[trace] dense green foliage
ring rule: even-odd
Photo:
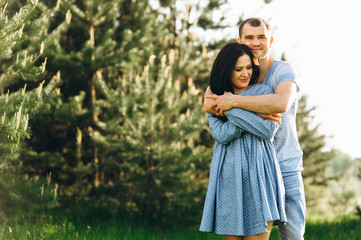
[[[34,203],[41,203],[46,207],[45,202],[49,197],[51,185],[47,184],[46,186],[39,182],[26,181],[22,176],[19,167],[22,163],[19,157],[20,150],[24,143],[24,139],[29,138],[30,134],[29,124],[29,115],[42,101],[42,96],[44,95],[43,84],[36,83],[42,78],[45,73],[45,65],[47,64],[39,59],[44,50],[43,44],[34,45],[30,48],[26,48],[27,40],[35,36],[33,26],[29,26],[25,24],[36,18],[37,2],[28,1],[15,10],[10,8],[13,6],[18,7],[17,1],[12,1],[10,5],[2,1],[0,1],[0,72],[0,110],[1,114],[0,127],[0,222],[7,218],[21,216],[26,212],[36,211],[38,206],[41,206]],[[29,91],[29,85],[32,85]]]
[[[16,83],[21,79],[28,80],[37,80],[43,71],[34,65],[34,56],[21,49],[21,42],[23,35],[24,27],[24,23],[36,6],[30,2],[19,11],[11,16],[8,16],[5,3],[0,2],[1,11],[0,18],[0,69],[0,88],[1,92],[0,103],[1,120],[0,129],[0,154],[3,164],[5,159],[10,157],[20,149],[18,148],[20,141],[29,136],[28,131],[28,118],[27,113],[28,105],[26,101],[30,94],[26,94],[25,89],[16,93],[18,95],[10,94],[9,86]],[[3,93],[6,89],[6,94]],[[39,51],[41,55],[42,50]]]
[[[32,135],[21,152],[22,172],[31,177],[44,177],[50,174],[59,194],[61,205],[65,208],[73,204],[85,204],[98,208],[119,209],[129,216],[139,215],[162,222],[180,222],[191,224],[200,215],[207,184],[211,152],[212,140],[207,130],[206,118],[201,107],[202,93],[198,88],[206,83],[211,61],[206,47],[191,30],[196,26],[197,19],[189,20],[190,13],[199,14],[198,28],[219,28],[222,22],[215,24],[211,21],[211,12],[217,9],[226,1],[211,1],[205,6],[190,4],[180,6],[172,2],[161,2],[162,7],[157,10],[151,7],[148,1],[114,0],[92,1],[45,1],[40,1],[37,13],[39,17],[28,24],[38,29],[36,37],[27,37],[29,50],[38,44],[45,47],[38,61],[46,61],[45,91],[40,95],[43,100],[32,111],[29,118]]]

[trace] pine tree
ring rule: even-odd
[[[74,202],[87,202],[97,206],[115,204],[126,212],[154,218],[166,212],[176,217],[185,216],[175,209],[188,212],[189,219],[193,219],[191,213],[200,214],[209,168],[212,142],[206,127],[205,116],[200,107],[201,94],[196,87],[205,82],[208,76],[211,61],[204,44],[190,31],[196,24],[189,21],[190,11],[201,11],[198,5],[176,6],[174,1],[163,2],[161,9],[153,9],[146,0],[60,1],[56,2],[43,0],[40,11],[47,14],[47,22],[34,42],[43,42],[45,48],[43,60],[47,59],[48,79],[44,86],[54,87],[57,79],[61,85],[57,91],[48,93],[45,101],[34,110],[29,121],[33,134],[31,140],[27,142],[28,149],[22,152],[25,173],[32,175],[44,175],[52,173],[52,180],[59,184],[59,193],[64,201],[67,197]],[[210,17],[210,12],[220,6],[216,1],[210,1],[203,11],[209,11],[203,18]],[[201,27],[212,26],[211,22]],[[53,75],[57,77],[48,83]]]
[[[30,136],[30,129],[28,128],[29,114],[37,105],[42,100],[41,96],[43,87],[43,84],[36,88],[30,91],[27,90],[29,84],[39,81],[44,74],[45,70],[45,63],[39,60],[45,48],[41,43],[28,49],[26,45],[26,39],[32,35],[25,36],[24,31],[30,32],[29,22],[35,17],[38,1],[29,1],[25,3],[18,8],[15,1],[11,2],[10,6],[6,3],[0,0],[0,88],[1,92],[0,97],[0,110],[1,114],[0,125],[0,157],[1,161],[0,192],[0,204],[1,218],[5,217],[7,218],[22,210],[26,207],[28,213],[30,210],[29,203],[34,203],[29,195],[30,190],[22,188],[29,185],[22,177],[19,173],[19,165],[21,165],[21,159],[19,159],[19,152],[23,145],[24,140]]]
[[[325,148],[326,143],[325,143],[327,136],[319,133],[319,125],[314,125],[314,117],[312,114],[316,107],[307,107],[307,96],[303,95],[299,101],[298,110],[296,119],[299,142],[303,151],[303,165],[304,169],[302,173],[303,176],[306,194],[306,200],[308,207],[314,207],[321,202],[320,197],[321,196],[320,192],[326,192],[328,179],[325,173],[326,168],[330,165],[330,162],[334,155],[334,151],[326,151]]]
[[[1,2],[0,3],[1,10],[0,21],[0,50],[2,54],[0,56],[0,82],[1,96],[0,111],[2,114],[0,136],[0,151],[2,162],[12,153],[18,152],[20,141],[29,136],[27,130],[28,118],[23,112],[23,100],[21,95],[14,96],[9,94],[10,90],[5,94],[4,93],[9,86],[17,82],[21,79],[32,80],[36,80],[41,72],[41,70],[33,65],[32,56],[28,56],[25,52],[20,53],[16,56],[13,55],[13,49],[19,46],[22,38],[24,23],[34,9],[36,5],[30,3],[23,7],[20,11],[9,18],[6,11],[6,4]],[[23,92],[25,96],[25,88]]]
[[[117,192],[114,196],[119,205],[131,213],[139,213],[148,218],[156,219],[170,223],[171,219],[175,221],[193,222],[198,214],[203,203],[202,198],[206,190],[207,176],[211,154],[210,149],[200,144],[200,138],[201,130],[206,129],[206,121],[201,105],[202,99],[191,79],[186,90],[181,89],[181,78],[173,79],[172,68],[172,62],[174,51],[170,51],[168,55],[162,55],[160,67],[155,64],[155,56],[151,56],[148,64],[140,74],[130,74],[118,80],[117,87],[113,90],[108,88],[101,75],[96,80],[102,90],[105,100],[98,100],[103,112],[104,129],[100,132],[93,131],[93,137],[98,143],[100,148],[99,157],[107,160],[99,164],[100,177],[98,183],[101,187],[97,192],[98,197],[106,189]]]
[[[51,171],[56,181],[61,184],[61,193],[71,196],[85,197],[94,186],[96,172],[94,167],[99,160],[98,155],[98,146],[90,137],[87,129],[99,129],[98,122],[98,110],[95,104],[97,96],[94,82],[97,71],[102,71],[112,78],[122,74],[122,69],[132,69],[144,63],[144,57],[149,57],[154,44],[158,44],[152,37],[152,21],[143,16],[142,12],[146,7],[145,3],[130,1],[79,1],[75,2],[59,1],[56,6],[52,6],[52,2],[45,4],[50,11],[54,8],[58,10],[49,21],[48,29],[57,28],[61,29],[65,19],[69,26],[56,37],[42,36],[47,50],[48,71],[58,75],[62,82],[62,86],[58,91],[58,95],[48,100],[31,120],[30,124],[35,132],[31,142],[29,141],[30,151],[24,152],[27,168],[35,170],[34,174],[45,174]],[[143,44],[141,48],[137,49],[137,45]],[[44,127],[44,122],[47,123],[48,128]],[[151,37],[146,39],[143,34]],[[64,168],[59,168],[61,163]],[[47,162],[48,158],[53,160]]]
[[[2,120],[2,126],[3,128],[1,137],[4,142],[12,142],[16,144],[0,144],[5,148],[2,152],[9,156],[9,151],[18,153],[20,141],[29,136],[28,121],[29,117],[28,112],[33,111],[41,100],[43,86],[44,82],[39,85],[38,81],[44,78],[46,74],[46,65],[47,59],[43,57],[45,47],[44,43],[39,37],[46,28],[43,27],[50,13],[39,14],[42,4],[37,1],[12,1],[11,4],[1,2],[2,6],[1,16],[0,49],[2,53],[0,57],[1,66],[0,67],[0,87],[2,98],[1,109],[3,113]],[[59,31],[53,31],[52,36],[59,33]],[[49,35],[49,32],[43,33]],[[27,91],[35,89],[34,91]],[[16,119],[12,118],[14,115]],[[19,126],[26,126],[22,128]]]

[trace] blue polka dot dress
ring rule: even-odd
[[[284,204],[284,188],[282,178],[273,143],[273,138],[279,126],[273,121],[265,120],[252,112],[237,108],[233,108],[226,112],[227,121],[225,122],[212,114],[208,114],[209,125],[211,133],[215,141],[214,149],[210,172],[209,185],[205,201],[200,231],[211,232],[219,234],[245,236],[258,234],[268,231],[267,222],[273,221],[277,224],[284,224],[286,220]],[[270,86],[255,84],[251,88],[239,94],[244,95],[259,95],[273,92]]]

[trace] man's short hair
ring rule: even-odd
[[[271,28],[269,24],[263,19],[259,18],[248,18],[240,24],[239,29],[239,38],[241,38],[244,25],[248,23],[249,24],[253,27],[257,27],[261,26],[262,22],[266,27],[267,31],[270,32]]]

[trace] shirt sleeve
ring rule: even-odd
[[[208,120],[211,133],[214,139],[218,142],[225,145],[236,138],[241,137],[242,133],[242,129],[236,126],[229,121],[224,122],[213,114],[207,113]]]
[[[260,117],[256,114],[252,112],[238,108],[232,108],[226,112],[226,116],[231,123],[237,126],[245,131],[250,133],[260,138],[266,140],[271,140],[276,133],[278,128],[278,124],[274,121],[266,120]]]
[[[294,68],[291,64],[284,62],[282,62],[282,63],[279,67],[277,74],[276,81],[275,80],[276,85],[274,86],[274,90],[281,82],[286,81],[291,81],[295,83],[297,87],[297,92],[301,91],[300,90],[298,80],[295,69]]]

